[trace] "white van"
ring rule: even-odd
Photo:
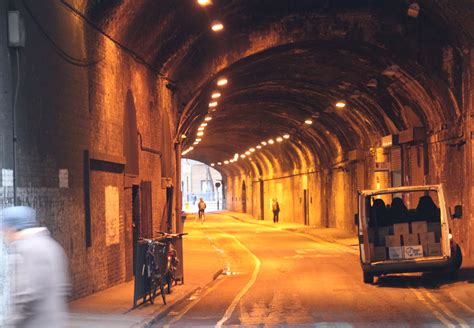
[[[374,283],[374,277],[392,273],[418,272],[444,270],[452,272],[460,268],[462,261],[461,250],[453,238],[450,227],[452,219],[460,219],[462,215],[462,209],[460,205],[455,206],[453,215],[451,215],[446,203],[442,185],[428,185],[424,186],[398,187],[379,190],[366,190],[358,192],[358,214],[356,214],[360,251],[360,259],[363,272],[363,279],[365,283]]]

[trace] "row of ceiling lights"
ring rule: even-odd
[[[240,158],[245,159],[243,158],[249,157],[249,159],[252,159],[248,156],[250,156],[258,150],[262,149],[265,146],[269,145],[273,145],[275,142],[280,143],[284,141],[285,139],[289,139],[291,135],[287,134],[283,134],[285,135],[277,137],[274,139],[272,138],[266,141],[262,141],[261,143],[254,147],[249,148],[248,150],[241,154],[237,153],[236,153],[232,159],[223,161],[224,162],[218,162],[217,161],[217,165],[219,165],[226,164],[224,165],[230,164],[235,162]],[[215,167],[216,163],[211,163],[211,166]]]
[[[209,104],[209,108],[208,115],[206,115],[203,122],[202,122],[197,130],[196,138],[194,142],[193,141],[193,146],[188,147],[187,149],[182,152],[182,155],[185,155],[194,149],[194,146],[196,146],[202,141],[204,136],[204,132],[206,128],[212,119],[211,112],[215,112],[217,109],[218,103],[215,99],[221,98],[222,93],[218,90],[214,90],[211,95],[211,101]],[[225,77],[217,79],[216,85],[219,87],[223,87],[227,85],[228,81]],[[187,136],[182,135],[183,140]]]

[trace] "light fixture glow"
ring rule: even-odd
[[[199,126],[198,131],[204,131],[205,128],[204,127],[200,127]]]
[[[246,155],[250,155],[252,153],[250,151],[246,151],[245,153]]]
[[[192,144],[196,145],[199,144],[199,141],[196,141]]]
[[[223,86],[227,84],[228,82],[229,81],[225,78],[221,78],[217,81],[217,85],[219,86]]]
[[[211,163],[211,166],[214,167],[215,165],[215,163]]]
[[[211,28],[214,32],[218,32],[222,30],[223,30],[224,27],[223,24],[217,21],[212,24]]]
[[[284,135],[283,136],[284,139],[289,139],[290,137],[290,135],[288,134],[286,134]]]
[[[229,162],[230,161],[226,160],[225,159],[224,164],[228,165],[226,164],[229,164]]]
[[[191,151],[195,148],[191,146],[191,147],[188,148],[188,151]]]
[[[219,165],[222,165],[222,163],[220,162],[216,163]]]
[[[196,138],[195,141],[199,142],[203,139],[200,138]]]
[[[215,107],[218,105],[218,102],[215,101],[210,103],[209,102],[209,107],[212,107],[210,108]]]
[[[208,124],[207,123],[203,123],[199,126],[204,127],[206,127]]]
[[[282,142],[283,140],[283,138],[281,137],[277,137],[276,140],[278,142]]]
[[[261,145],[257,145],[256,147],[257,149],[261,149],[263,147]]]
[[[306,121],[305,119],[305,124],[311,125],[313,122],[311,119],[307,119]]]
[[[247,156],[245,154],[241,154],[240,156],[241,158],[245,158]]]
[[[237,153],[235,153],[233,159],[235,161],[237,161],[239,157],[239,154]]]
[[[344,108],[346,105],[347,104],[343,101],[339,101],[334,105],[338,108]]]
[[[264,147],[265,145],[266,147],[267,143],[266,141],[262,141],[261,143]]]
[[[274,144],[274,140],[273,139],[269,139],[268,142],[268,144]]]
[[[197,136],[203,136],[204,134],[204,132],[203,131],[199,131],[197,134]]]
[[[212,4],[212,1],[210,0],[197,0],[197,2],[199,5],[204,7]]]
[[[251,152],[255,152],[255,148],[250,148],[249,151]]]
[[[206,116],[204,120],[207,121],[207,122],[212,120],[212,117],[211,116],[207,116],[207,118]]]
[[[221,97],[221,93],[217,92],[215,92],[210,96],[214,99]]]
[[[184,134],[182,134],[181,137],[181,139],[186,139],[186,135]]]

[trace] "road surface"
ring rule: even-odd
[[[226,326],[230,325],[253,326],[261,325],[272,326],[361,327],[398,327],[402,326],[467,327],[474,324],[474,300],[470,303],[456,298],[448,289],[439,287],[455,283],[436,276],[416,274],[387,276],[379,279],[376,285],[363,284],[357,247],[330,242],[305,234],[239,221],[226,214],[207,214],[205,225],[194,222],[186,223],[189,229],[202,229],[221,258],[225,272],[208,288],[200,290],[171,310],[167,316],[156,323],[155,327],[212,326]],[[202,258],[202,265],[206,265],[206,259]]]

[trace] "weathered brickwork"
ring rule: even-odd
[[[73,65],[58,54],[22,6],[18,6],[25,19],[27,45],[20,52],[21,83],[17,111],[18,142],[17,147],[18,204],[28,204],[36,209],[41,223],[48,227],[64,248],[69,258],[74,298],[86,295],[133,278],[132,227],[132,185],[139,185],[143,181],[150,181],[152,186],[152,210],[153,226],[157,231],[161,225],[167,192],[161,188],[162,160],[172,171],[175,166],[173,144],[161,142],[164,135],[171,141],[173,128],[163,129],[163,116],[169,116],[168,122],[175,125],[173,100],[165,86],[157,80],[157,75],[131,57],[111,41],[92,29],[57,2],[49,0],[39,3],[29,2],[31,11],[58,45],[71,56],[89,61],[89,65]],[[125,160],[124,145],[125,112],[131,98],[134,107],[138,137],[138,173],[125,175],[123,169]],[[10,118],[11,104],[3,101],[0,105],[0,168],[12,170],[11,148],[7,143],[12,127],[4,123]],[[86,247],[84,188],[84,150],[89,151],[92,167],[90,173],[91,247]],[[13,191],[10,181],[3,179],[0,191],[0,209],[13,204]],[[68,188],[59,188],[59,169],[66,169],[68,173]],[[11,82],[0,78],[1,87],[5,94],[11,94]],[[1,74],[12,69],[2,61]],[[172,156],[166,157],[159,155],[165,152]],[[10,57],[16,54],[10,49]]]

